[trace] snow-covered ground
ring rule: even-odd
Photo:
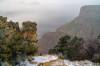
[[[26,60],[25,62],[21,62],[20,65],[23,66],[37,66],[41,63],[45,63],[53,61],[58,59],[58,56],[54,55],[45,55],[43,56],[35,56],[31,59],[33,59],[31,62],[30,64],[30,62]]]
[[[32,64],[28,61],[24,61],[26,62],[22,62],[21,61],[20,66],[38,66],[38,64]],[[19,65],[18,64],[18,66],[19,66]]]
[[[33,62],[42,63],[49,62],[55,60],[59,59],[58,58],[58,56],[54,55],[45,55],[43,56],[36,56],[32,58],[35,59],[31,61]]]
[[[51,66],[60,66],[58,65],[63,66],[100,66],[100,64],[91,62],[87,60],[83,61],[72,61],[74,62],[67,60],[58,60],[54,62],[53,62]]]
[[[72,66],[100,66],[98,63],[94,63],[87,60],[81,61],[73,61],[73,62],[68,60],[64,60],[65,65]]]
[[[73,61],[59,59],[58,56],[54,55],[45,55],[43,56],[36,56],[32,58],[34,59],[30,62],[35,62],[35,64],[32,64],[28,61],[23,62],[22,61],[21,66],[37,66],[41,63],[43,63],[50,62],[50,66],[60,66],[58,65],[63,66],[100,66],[98,63],[94,63],[87,60],[83,61],[75,61],[71,62]],[[53,62],[52,63],[52,61],[53,61]]]

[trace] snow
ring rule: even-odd
[[[58,56],[54,55],[46,55],[42,56],[35,56],[31,59],[34,59],[30,62],[37,62],[33,64],[32,64],[28,61],[21,62],[21,65],[19,66],[37,66],[41,63],[45,63],[48,62],[53,61],[51,64],[51,66],[59,66],[57,65],[64,66],[100,66],[98,63],[94,63],[87,60],[81,61],[74,61],[64,60],[66,59],[63,60],[58,58]]]
[[[51,66],[100,66],[100,64],[91,62],[87,60],[81,61],[75,61],[63,60],[59,59],[61,60],[58,60],[54,62],[53,62]]]
[[[41,63],[44,63],[56,60],[58,59],[58,56],[54,55],[45,55],[43,56],[35,56],[31,59],[34,59],[30,62],[36,62],[36,64],[33,64],[26,60],[26,61],[20,63],[20,66],[37,66]]]
[[[21,61],[20,66],[38,66],[38,64],[32,64],[28,61],[27,60],[24,62],[22,62]]]
[[[68,60],[64,60],[64,64],[70,66],[100,66],[98,63],[94,63],[90,61],[86,60],[82,61],[73,61],[73,62]]]
[[[35,59],[31,61],[33,62],[42,63],[49,62],[55,60],[59,59],[58,58],[58,56],[54,55],[45,55],[43,56],[36,56],[32,58]]]
[[[38,64],[32,64],[28,62],[27,62],[26,66],[38,66]]]

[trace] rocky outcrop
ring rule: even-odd
[[[37,41],[37,32],[36,34],[37,30],[37,26],[36,28],[37,24],[36,23],[29,21],[23,22],[23,26],[20,30],[19,23],[18,22],[8,21],[7,22],[7,17],[4,17],[0,16],[0,30],[5,30],[6,35],[9,35],[7,34],[11,35],[15,32],[17,32],[21,33],[22,36],[28,40],[34,41]],[[34,39],[35,40],[33,40],[33,39]]]
[[[34,22],[29,21],[23,22],[23,26],[24,27],[20,28],[18,22],[8,21],[7,22],[7,17],[4,17],[0,16],[0,59],[3,59],[9,62],[9,61],[13,60],[10,58],[16,58],[19,54],[19,56],[23,55],[23,54],[27,56],[29,55],[33,55],[37,50],[37,32],[36,34],[37,30],[37,24]]]
[[[23,22],[23,23],[22,27],[23,25],[22,29],[22,33],[23,37],[25,40],[29,40],[32,41],[37,42],[37,32],[36,34],[37,30],[37,27],[36,29],[37,24],[29,21],[25,22]]]
[[[37,40],[37,32],[36,34],[37,30],[37,26],[36,28],[37,24],[36,23],[29,21],[23,22],[23,27],[20,29],[18,22],[8,21],[7,22],[7,17],[4,17],[0,16],[0,30],[5,30],[5,34],[8,38],[8,36],[14,34],[12,33],[18,32],[22,35],[24,39],[30,40],[36,42]]]

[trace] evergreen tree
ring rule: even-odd
[[[75,59],[78,59],[79,57],[78,56],[80,48],[81,48],[83,43],[84,43],[84,40],[81,38],[75,37],[77,36],[71,37],[67,35],[65,36],[60,38],[58,44],[53,48],[55,49],[50,49],[50,51],[48,52],[52,53],[56,53],[54,52],[58,53],[62,53],[62,55],[66,58],[73,59],[71,60]]]

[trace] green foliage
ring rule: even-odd
[[[97,39],[100,39],[100,33],[97,37]]]
[[[100,64],[100,34],[99,37],[98,35],[96,39],[87,40],[85,41],[81,38],[75,37],[77,36],[71,37],[67,35],[65,36],[64,36],[60,38],[58,43],[54,48],[49,50],[49,53],[52,54],[61,54],[60,57],[62,54],[63,57],[68,59],[71,60],[87,60],[85,59],[95,62],[99,62]]]
[[[94,44],[96,44],[97,48],[96,48],[92,58],[92,61],[97,63],[98,61],[100,64],[100,33],[96,38],[94,42],[95,43],[91,42]]]
[[[4,42],[7,40],[3,40],[1,44],[0,45],[0,51],[1,49],[0,53],[0,57],[1,59],[9,62],[12,63],[12,61],[17,61],[18,57],[22,58],[23,56],[24,58],[29,55],[35,55],[33,54],[37,51],[37,47],[34,45],[32,45],[29,41],[27,44],[23,44],[23,42],[24,42],[22,37],[19,33],[15,33],[11,40],[7,42]],[[21,60],[21,59],[20,58],[20,60]]]
[[[7,17],[0,16],[0,19],[2,22],[6,22],[7,21]]]
[[[56,53],[54,52],[58,53],[62,53],[62,55],[66,58],[72,59],[72,60],[77,58],[77,55],[79,50],[84,42],[85,41],[81,38],[75,37],[77,36],[71,37],[67,35],[65,36],[60,38],[58,44],[53,48],[55,49],[50,49],[49,53],[50,52],[51,53]]]
[[[34,43],[37,43],[35,42],[30,40],[24,39],[22,31],[16,29],[18,28],[17,24],[16,26],[15,23],[11,22],[12,23],[7,23],[6,17],[1,17],[0,15],[0,60],[10,62],[8,63],[15,64],[15,62],[19,62],[17,61],[22,60],[24,59],[30,55],[34,55],[37,51],[38,48],[37,47]],[[34,38],[36,38],[35,36]]]

